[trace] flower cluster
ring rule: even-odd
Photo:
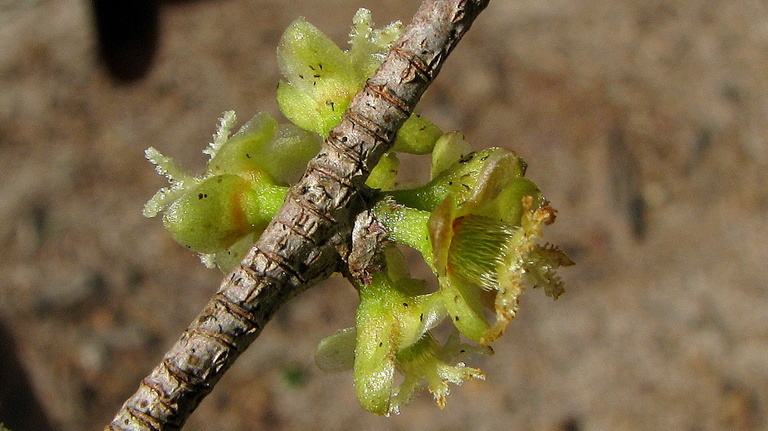
[[[411,247],[419,251],[438,279],[439,289],[428,293],[424,281],[410,279],[397,247],[389,246],[382,251],[387,270],[375,274],[370,284],[355,283],[361,297],[354,330],[345,330],[328,338],[318,349],[317,359],[323,368],[335,369],[344,364],[353,365],[359,400],[367,410],[384,415],[398,411],[424,383],[441,407],[448,392],[447,382],[458,384],[469,378],[484,378],[481,372],[455,360],[462,353],[491,353],[488,345],[500,336],[517,310],[519,296],[526,284],[543,287],[547,295],[557,298],[563,291],[561,280],[554,274],[557,267],[573,264],[558,247],[538,244],[543,226],[554,222],[554,212],[533,182],[523,177],[527,165],[514,153],[500,147],[464,154],[468,144],[459,134],[446,134],[438,140],[433,155],[433,179],[423,187],[380,192],[371,212],[387,233],[389,242]],[[439,344],[431,331],[447,318],[455,329],[445,345]],[[406,377],[399,387],[394,386],[393,374],[396,369]],[[458,343],[458,333],[470,340],[469,344]],[[490,323],[486,310],[496,315]]]
[[[534,183],[524,177],[526,165],[517,154],[499,147],[474,152],[461,133],[443,133],[437,126],[417,114],[410,116],[398,134],[392,150],[383,156],[366,183],[377,191],[369,201],[370,215],[360,220],[386,233],[375,260],[383,264],[373,269],[369,277],[351,280],[360,297],[354,328],[343,329],[320,342],[315,360],[322,370],[337,371],[353,368],[357,395],[363,408],[383,416],[398,411],[424,385],[443,408],[449,383],[458,384],[470,378],[484,378],[482,372],[458,361],[467,354],[491,354],[489,344],[500,336],[517,311],[519,297],[525,285],[540,286],[554,299],[564,291],[555,269],[572,263],[558,247],[539,244],[543,227],[554,222],[555,213]],[[171,183],[170,188],[163,188],[146,204],[144,214],[149,217],[162,213],[165,226],[177,242],[201,254],[206,264],[228,270],[239,262],[280,207],[291,183],[295,182],[309,159],[319,150],[322,138],[337,124],[350,101],[382,61],[387,50],[400,33],[400,23],[375,30],[369,12],[361,9],[354,17],[349,50],[343,51],[314,26],[299,18],[284,33],[277,52],[284,77],[277,89],[279,109],[294,124],[280,124],[266,113],[260,113],[231,135],[236,116],[226,112],[212,143],[205,151],[210,157],[205,173],[196,177],[183,171],[169,158],[150,147],[146,156]],[[423,186],[407,189],[397,188],[398,153],[431,154],[431,180]],[[412,279],[399,246],[416,248],[438,279],[438,289],[430,291],[425,281]],[[451,334],[441,343],[436,330],[443,321]],[[397,372],[404,377],[399,385],[394,384]]]

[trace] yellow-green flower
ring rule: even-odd
[[[554,274],[557,267],[573,264],[558,247],[538,245],[543,226],[554,222],[555,213],[534,183],[524,177],[526,164],[516,153],[502,148],[491,148],[468,154],[469,145],[459,134],[446,134],[438,140],[433,153],[432,180],[424,186],[412,189],[386,192],[373,208],[373,213],[387,231],[389,240],[418,249],[437,276],[443,301],[453,323],[467,338],[486,345],[498,338],[516,311],[518,298],[525,284],[544,287],[547,294],[556,298],[562,291],[561,280]],[[488,322],[486,309],[495,315],[495,322]]]
[[[555,212],[532,182],[524,178],[525,165],[514,152],[497,148],[469,156],[473,159],[480,157],[483,164],[476,176],[453,188],[445,199],[432,211],[429,222],[429,231],[433,252],[433,264],[439,280],[440,290],[451,319],[459,330],[470,339],[486,345],[498,338],[514,315],[518,305],[518,299],[527,280],[543,287],[547,294],[556,298],[562,291],[562,282],[553,273],[558,266],[573,264],[558,247],[538,245],[543,226],[554,222]],[[485,318],[485,308],[495,313],[496,319],[492,326]],[[525,278],[528,273],[536,274],[536,278]]]

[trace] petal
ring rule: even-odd
[[[509,150],[501,148],[493,148],[483,154],[475,152],[475,157],[484,162],[475,184],[466,198],[466,205],[462,205],[459,215],[472,214],[485,215],[492,218],[502,219],[505,212],[499,205],[494,205],[497,198],[509,188],[510,184],[523,177],[526,167],[525,162],[515,153]]]
[[[468,338],[479,343],[489,326],[485,318],[484,307],[484,302],[482,296],[482,291],[476,287],[464,283],[460,280],[449,275],[438,279],[440,287],[439,292],[442,296],[449,318],[460,332]]]
[[[462,133],[456,132],[451,132],[441,136],[436,142],[432,154],[432,158],[430,178],[433,179],[464,158],[472,152],[472,147]]]
[[[262,176],[264,171],[262,153],[278,129],[278,122],[267,113],[262,112],[256,115],[250,120],[235,134],[217,148],[215,154],[208,163],[207,172],[212,175],[231,174],[245,176]]]
[[[443,278],[447,277],[449,252],[454,233],[453,228],[454,214],[456,210],[456,206],[452,197],[447,197],[431,214],[428,223],[428,231],[432,246],[433,256],[433,260],[432,265],[435,270],[437,276]]]
[[[335,373],[345,371],[353,368],[355,357],[354,351],[356,344],[356,329],[353,327],[342,329],[320,341],[317,348],[315,356],[315,362],[319,368],[327,372]]]
[[[346,109],[352,96],[356,93],[359,88],[345,86],[338,82],[325,82],[321,91],[311,93],[303,91],[289,83],[281,81],[278,87],[276,96],[279,108],[284,115],[296,125],[306,130],[314,132],[326,137],[328,133],[340,120],[343,113]]]
[[[313,94],[317,91],[317,84],[319,80],[330,79],[354,82],[354,72],[350,60],[345,54],[334,42],[318,29],[303,18],[297,18],[284,32],[277,49],[279,66],[280,70],[292,85],[300,90]]]
[[[275,135],[267,144],[259,156],[260,162],[271,176],[277,183],[287,185],[296,182],[304,172],[310,159],[318,153],[322,145],[319,135],[304,130],[292,124],[284,124],[279,126]]]
[[[405,205],[422,210],[432,211],[449,197],[452,199],[451,204],[455,209],[463,205],[471,195],[472,191],[476,188],[476,184],[489,156],[499,149],[488,149],[469,154],[431,180],[427,185],[409,190],[397,190],[390,193],[399,202]]]
[[[373,30],[373,21],[369,10],[362,8],[355,13],[349,42],[350,46],[349,55],[356,71],[357,76],[361,84],[374,73],[383,60],[386,53],[391,45],[399,36],[402,30],[402,24],[398,21],[392,23],[383,29]]]

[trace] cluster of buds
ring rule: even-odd
[[[459,361],[464,355],[491,353],[489,344],[498,338],[516,313],[519,296],[526,285],[542,287],[554,299],[564,291],[555,269],[572,263],[558,247],[539,244],[543,227],[554,222],[555,213],[536,185],[525,177],[526,163],[512,151],[497,147],[474,152],[460,133],[445,133],[420,115],[414,113],[399,132],[392,150],[383,156],[366,183],[375,190],[369,203],[370,215],[360,219],[386,234],[377,250],[380,266],[367,277],[350,278],[361,298],[353,328],[343,329],[321,341],[315,359],[322,370],[337,371],[353,368],[356,390],[362,407],[383,416],[398,411],[425,385],[442,409],[449,391],[448,383],[459,384],[469,378],[484,378],[482,372]],[[230,137],[235,120],[234,113],[225,113],[212,144],[205,151],[211,158],[203,175],[196,177],[179,169],[174,162],[151,147],[146,155],[172,185],[159,191],[145,206],[145,215],[151,217],[163,212],[163,222],[175,240],[202,255],[204,263],[228,271],[240,261],[281,205],[291,183],[297,179],[309,159],[318,151],[322,140],[337,123],[350,101],[381,62],[402,28],[398,22],[375,31],[369,12],[361,9],[354,17],[349,50],[343,51],[314,26],[299,18],[284,33],[277,52],[284,77],[277,90],[278,106],[292,124],[281,125],[267,114],[261,112]],[[398,153],[431,154],[431,180],[424,186],[407,189],[397,188]],[[399,245],[416,249],[437,277],[439,288],[430,292],[425,281],[411,278]],[[449,320],[450,334],[442,344],[435,333],[436,326]],[[395,373],[404,375],[401,384],[395,385]]]

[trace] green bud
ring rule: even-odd
[[[234,135],[225,139],[213,153],[207,167],[208,172],[213,175],[228,174],[237,174],[245,177],[252,176],[262,176],[265,170],[262,164],[265,159],[260,155],[264,148],[278,130],[278,122],[268,114],[263,112],[256,115],[249,121]]]
[[[384,154],[371,172],[367,181],[366,180],[366,185],[374,189],[387,190],[391,190],[395,185],[396,179],[400,164],[399,160],[394,152],[391,151]]]
[[[164,224],[175,240],[201,254],[201,258],[208,267],[217,266],[225,271],[235,266],[244,256],[282,204],[288,191],[288,184],[298,179],[309,161],[319,150],[321,143],[318,135],[301,129],[292,124],[280,125],[266,113],[257,114],[234,134],[229,134],[237,120],[233,111],[224,112],[213,142],[204,152],[211,157],[205,173],[197,178],[178,168],[171,158],[164,156],[152,147],[146,151],[147,158],[157,166],[158,172],[168,177],[172,187],[161,189],[145,206],[144,215],[150,217],[164,211]]]
[[[207,254],[220,252],[230,247],[243,237],[254,232],[260,232],[274,215],[287,194],[287,188],[247,180],[237,175],[226,174],[210,177],[184,192],[181,196],[168,206],[164,213],[164,225],[175,240],[181,244],[199,253]]]
[[[163,222],[166,228],[177,242],[200,253],[211,253],[223,250],[235,243],[241,237],[254,230],[254,226],[250,225],[245,211],[244,196],[250,189],[248,181],[236,175],[227,174],[211,177],[188,190],[165,210]]]
[[[367,78],[371,76],[382,62],[389,48],[401,32],[402,26],[398,21],[382,29],[374,29],[370,11],[361,8],[355,15],[349,41],[351,49],[344,51],[317,28],[302,18],[296,20],[285,30],[278,47],[279,67],[286,79],[280,82],[277,92],[278,105],[285,116],[301,128],[315,132],[325,137],[332,128],[338,123],[352,98],[364,85]],[[429,153],[442,132],[434,124],[418,115],[412,115],[403,125],[396,138],[393,150],[419,154]]]
[[[278,87],[277,96],[278,105],[285,116],[301,128],[315,132],[325,136],[339,121],[351,98],[362,85],[358,81],[350,58],[323,33],[303,18],[299,18],[286,29],[278,47],[279,68],[288,81],[281,81]]]
[[[256,115],[222,145],[218,148],[208,164],[208,172],[213,175],[222,174],[235,174],[252,179],[261,179],[266,173],[272,181],[285,185],[296,181],[305,168],[308,161],[319,151],[321,144],[319,136],[290,124],[278,125],[277,121],[268,114],[263,112]]]
[[[441,137],[442,132],[435,124],[418,114],[413,113],[405,122],[397,133],[393,148],[394,151],[404,152],[414,154],[429,154],[433,149],[437,140]]]

